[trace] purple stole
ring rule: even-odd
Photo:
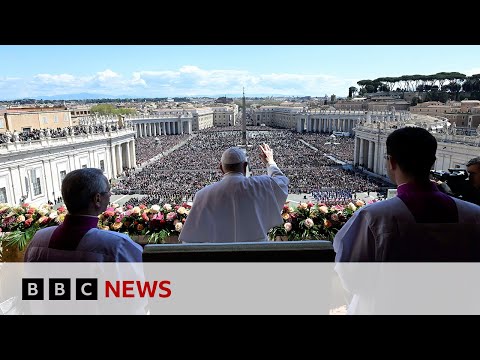
[[[56,228],[53,232],[49,242],[49,248],[64,250],[69,250],[71,251],[76,250],[81,240],[88,231],[93,228],[97,228],[98,218],[89,216],[82,216],[66,215],[63,223]]]
[[[454,199],[439,190],[435,183],[429,181],[422,183],[408,183],[400,185],[397,189],[397,196],[402,200],[413,215],[417,223],[458,223],[458,211]]]

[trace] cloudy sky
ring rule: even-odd
[[[456,71],[468,75],[480,73],[480,45],[465,46],[401,45],[306,45],[271,45],[232,45],[188,46],[184,45],[120,46],[87,45],[51,46],[36,45],[30,46],[0,45],[0,100],[85,93],[115,96],[148,97],[201,96],[240,95],[244,86],[246,96],[265,95],[321,96],[328,95],[347,96],[349,86],[356,86],[357,81],[381,77]]]

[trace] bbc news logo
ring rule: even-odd
[[[152,298],[156,297],[163,298],[167,298],[171,296],[172,292],[170,288],[171,282],[168,280],[156,281],[137,281],[132,280],[118,281],[113,282],[109,281],[105,281],[104,293],[106,298],[141,298],[148,297]],[[71,294],[72,282],[70,278],[48,278],[48,300],[72,300]],[[98,300],[98,279],[94,278],[77,278],[75,281],[75,300]],[[41,278],[22,278],[22,300],[45,300],[44,296],[45,292],[45,279]]]
[[[48,300],[71,300],[71,278],[50,278],[48,281]],[[98,300],[98,279],[94,278],[77,278],[75,281],[75,300]],[[22,278],[22,300],[44,300],[45,287],[44,286],[44,278]]]

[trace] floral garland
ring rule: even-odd
[[[52,205],[46,204],[37,207],[27,203],[17,206],[2,203],[0,206],[0,232],[1,236],[0,241],[5,242],[6,246],[18,246],[19,250],[23,250],[34,235],[37,230],[47,227],[61,224],[63,221],[67,212],[66,208],[62,206],[55,210]]]
[[[279,237],[289,241],[310,240],[315,240],[324,239],[332,241],[335,235],[354,213],[359,208],[366,204],[361,200],[356,200],[355,203],[351,202],[347,205],[334,205],[329,207],[322,203],[315,204],[311,202],[302,202],[295,208],[289,205],[289,201],[284,205],[281,215],[284,221],[283,225],[277,226],[271,229],[268,234],[270,240],[275,240]]]
[[[163,243],[167,237],[179,235],[192,206],[186,203],[179,205],[165,203],[163,206],[154,205],[149,208],[144,205],[134,206],[128,205],[124,208],[115,203],[110,206],[99,216],[98,228],[126,233],[130,236],[146,236],[149,243]],[[279,237],[291,241],[295,241],[311,239],[327,239],[332,241],[338,231],[354,213],[357,209],[365,205],[364,201],[358,200],[347,205],[334,205],[329,207],[322,203],[315,204],[311,202],[301,203],[294,209],[287,201],[282,210],[283,225],[272,228],[268,233],[269,239],[275,240]],[[45,204],[38,207],[25,203],[19,206],[15,206],[1,203],[0,208],[0,241],[7,246],[16,246],[23,251],[38,229],[61,224],[68,210],[63,206],[55,210],[52,205]]]
[[[166,203],[162,206],[154,205],[148,208],[144,205],[135,206],[127,205],[125,209],[117,204],[112,204],[106,211],[99,215],[99,220],[98,227],[102,229],[116,231],[125,233],[129,235],[148,235],[148,242],[157,243],[163,243],[166,238],[170,236],[179,235],[190,211],[191,207],[187,202],[180,205],[174,205]]]

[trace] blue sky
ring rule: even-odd
[[[480,45],[459,46],[435,45],[305,45],[208,45],[172,45],[128,46],[80,45],[58,46],[31,45],[0,45],[0,100],[69,94],[86,93],[117,96],[160,97],[241,94],[243,86],[247,96],[274,94],[301,96],[348,95],[348,88],[360,80],[381,77],[456,71],[468,75],[480,73]]]

